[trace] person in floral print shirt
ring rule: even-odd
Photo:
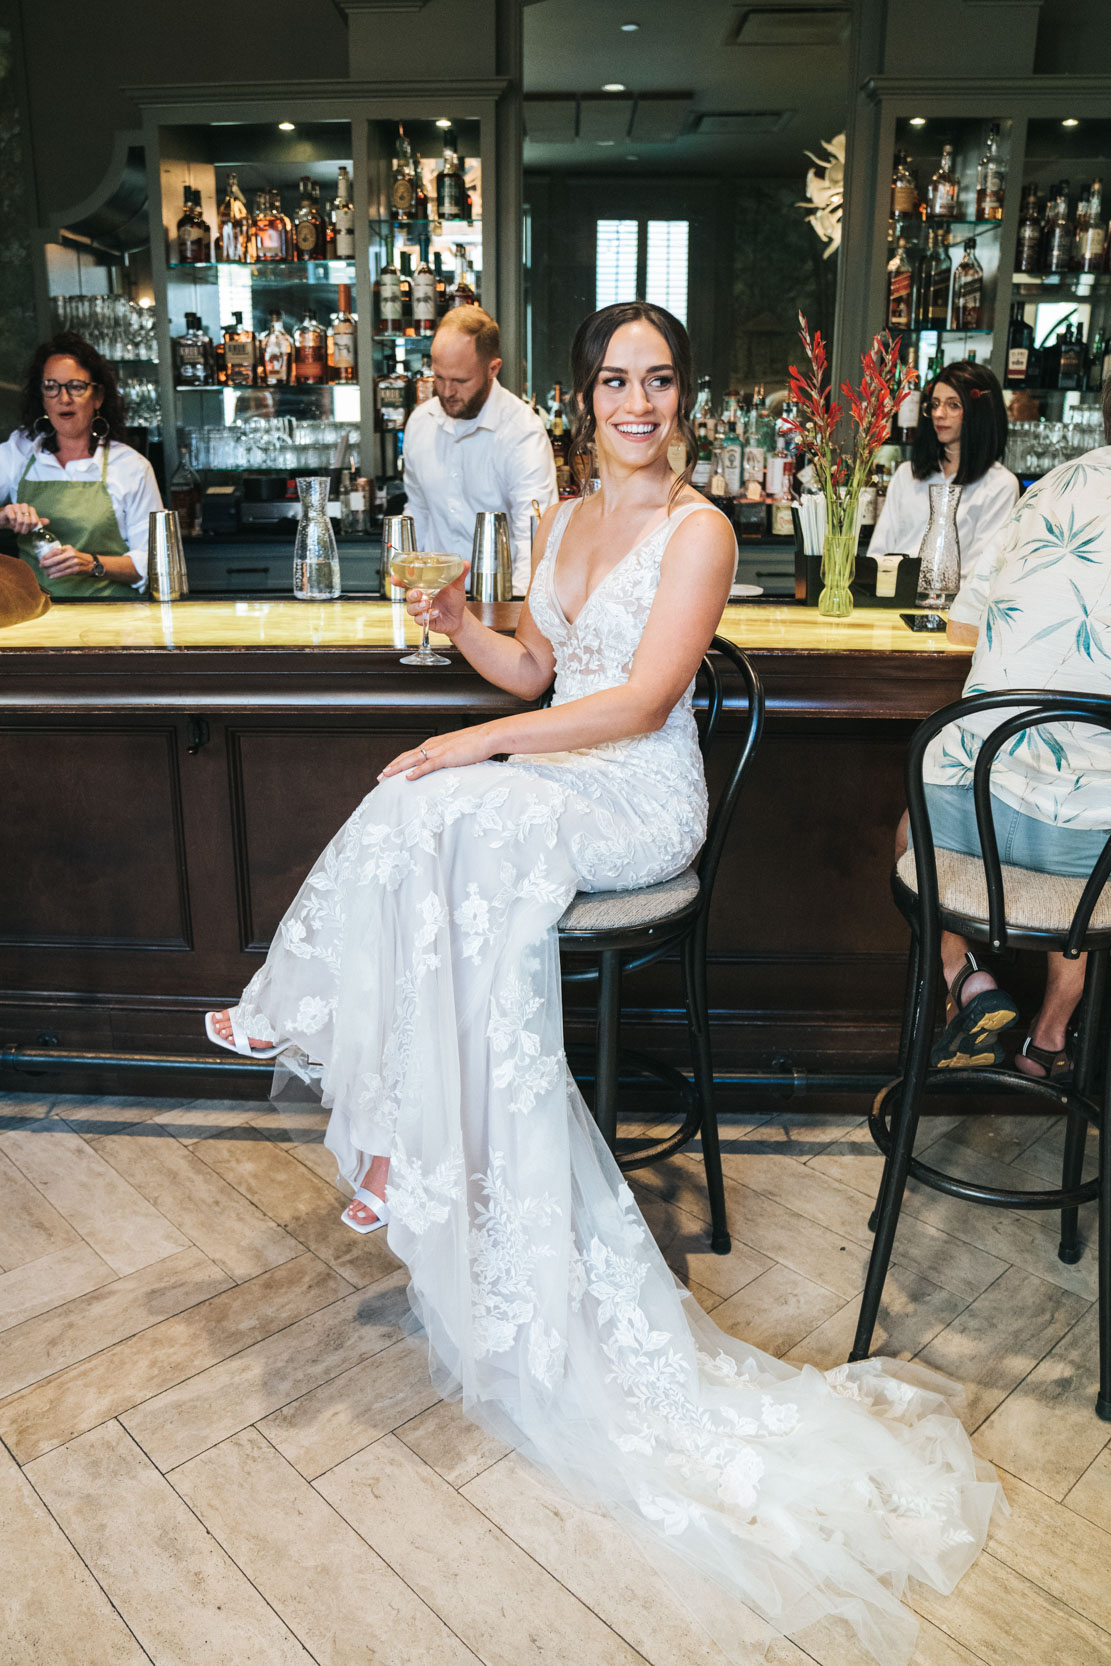
[[[1060,465],[1028,490],[994,544],[985,550],[955,600],[949,616],[949,640],[976,646],[964,694],[1029,688],[1111,695],[1111,448],[1110,444]],[[993,814],[1002,862],[1043,872],[1087,877],[1111,832],[1111,734],[1088,726],[1071,725],[1029,731],[998,756],[992,771]],[[968,941],[954,933],[942,934],[942,961],[949,993],[946,1029],[935,1051],[935,1062],[954,1064],[995,1045],[994,1036],[1018,1015],[1016,1006],[972,956]],[[923,776],[935,845],[979,855],[972,788],[974,763],[980,742],[1000,719],[990,712],[942,732],[928,752]],[[1085,960],[1050,953],[1045,997],[1015,1064],[1029,1075],[1067,1075],[1066,1029],[1084,988]],[[1111,387],[1104,383],[1104,434],[1111,442]],[[896,839],[899,855],[906,846],[906,818]]]

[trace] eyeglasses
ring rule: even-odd
[[[95,384],[87,380],[75,379],[62,383],[52,379],[46,379],[41,382],[41,392],[44,398],[53,399],[59,397],[64,389],[74,399],[84,398]]]
[[[932,414],[940,412],[951,413],[958,413],[963,409],[959,400],[947,400],[943,401],[935,399],[928,402],[926,409],[928,413]]]

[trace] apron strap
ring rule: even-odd
[[[37,450],[33,447],[25,468],[16,487],[14,502],[19,502],[23,487],[37,459]]]
[[[110,439],[106,438],[103,443],[103,453],[101,467],[101,484],[106,487],[107,481],[107,471],[108,467]]]

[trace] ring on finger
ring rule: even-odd
[[[419,749],[421,756],[424,761],[428,761],[428,756],[425,747],[422,745]]]

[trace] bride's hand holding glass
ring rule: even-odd
[[[430,650],[428,639],[430,626],[450,637],[459,628],[465,609],[465,581],[470,563],[454,555],[413,551],[395,554],[390,561],[390,580],[395,587],[404,585],[408,613],[423,625],[422,645],[417,652],[402,659],[402,663],[422,665],[443,665],[451,662]]]

